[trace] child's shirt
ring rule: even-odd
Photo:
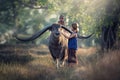
[[[77,37],[71,37],[73,38],[69,38],[68,41],[68,47],[69,49],[73,49],[77,50],[77,45],[78,47],[77,42]],[[72,33],[75,34],[77,35],[77,33]]]

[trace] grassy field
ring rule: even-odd
[[[0,80],[119,80],[120,78],[120,50],[111,51],[107,53],[103,53],[106,55],[100,57],[99,54],[99,52],[95,49],[97,48],[92,47],[84,49],[80,48],[77,55],[78,57],[79,63],[78,65],[73,67],[68,67],[66,64],[64,68],[56,69],[56,68],[51,56],[47,47],[48,46],[40,45],[42,46],[24,45],[1,45],[0,48]]]

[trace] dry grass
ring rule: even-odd
[[[96,64],[92,65],[94,64],[90,64],[87,68],[87,72],[86,77],[87,80],[119,80],[120,78],[120,50],[115,50],[117,51],[110,51],[109,53],[105,54],[103,58],[97,61]]]
[[[78,54],[82,56],[89,56],[96,53],[96,51],[97,51],[95,47],[92,47],[88,48],[79,48],[78,50]]]
[[[111,51],[103,56],[102,58],[92,57],[95,56],[97,54],[97,50],[94,48],[93,47],[85,49],[79,49],[78,52],[78,56],[79,64],[78,66],[70,67],[66,66],[57,70],[47,47],[43,45],[41,46],[34,46],[26,47],[25,45],[21,47],[18,47],[22,45],[17,45],[16,47],[10,46],[12,47],[1,47],[0,57],[2,57],[2,59],[0,59],[0,80],[119,80],[120,78],[120,54],[119,52],[120,50],[112,51]],[[4,54],[2,53],[3,51],[4,53]],[[8,61],[9,60],[11,61]]]
[[[54,64],[50,54],[47,47],[43,46],[35,46],[28,48],[22,47],[18,47],[22,45],[19,45],[15,47],[11,46],[10,47],[2,46],[0,54],[0,58],[1,56],[2,58],[0,62],[0,80],[71,80],[74,78],[70,77],[72,72],[74,68],[64,67],[58,70],[56,69],[55,64]],[[25,50],[25,54],[24,52]],[[3,52],[5,53],[2,53]]]

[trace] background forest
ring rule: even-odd
[[[100,43],[100,37],[102,33],[102,26],[108,26],[106,27],[114,26],[114,28],[118,30],[115,31],[116,36],[117,34],[117,39],[119,39],[120,35],[120,29],[119,25],[120,21],[119,16],[120,18],[120,5],[119,7],[120,1],[118,0],[94,0],[76,0],[78,1],[72,0],[29,0],[1,0],[0,3],[0,43],[2,44],[9,43],[16,44],[17,41],[16,41],[12,35],[15,33],[20,34],[23,36],[27,36],[31,35],[36,32],[43,29],[44,27],[48,27],[47,26],[57,22],[59,17],[61,14],[65,16],[65,23],[68,28],[70,26],[72,22],[77,22],[79,25],[80,31],[78,32],[82,35],[87,35],[93,33],[94,33],[94,36],[88,40],[85,40],[80,43],[79,42],[80,46],[94,46]],[[40,38],[35,41],[31,42],[37,44],[41,44],[41,43],[45,44],[46,39],[49,34],[49,32],[48,32],[45,34]]]

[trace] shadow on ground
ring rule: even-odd
[[[28,49],[32,47],[32,45],[28,47],[28,45],[10,45],[4,44],[6,45],[0,45],[0,63],[13,63],[24,64],[34,59],[29,53],[29,50]]]

